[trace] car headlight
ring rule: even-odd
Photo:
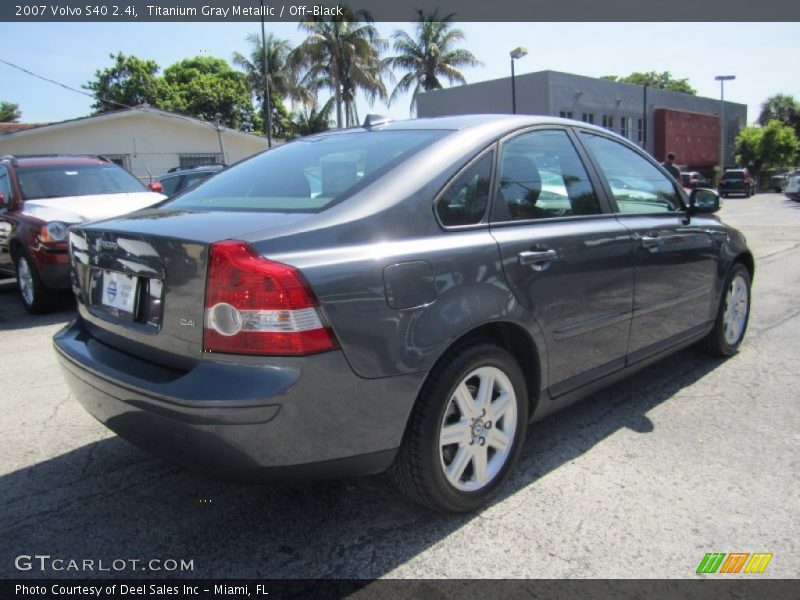
[[[42,241],[47,242],[56,242],[65,241],[68,236],[68,228],[64,223],[58,222],[51,222],[42,227]]]

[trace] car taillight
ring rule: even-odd
[[[299,271],[293,267],[263,258],[244,242],[231,240],[211,244],[205,303],[204,334],[204,351],[243,354],[274,355],[303,355],[331,350],[339,347],[334,334],[324,321],[316,297]]]

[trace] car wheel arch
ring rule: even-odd
[[[452,353],[476,344],[487,343],[493,344],[509,352],[517,362],[524,375],[528,392],[529,415],[531,419],[536,413],[536,409],[541,406],[543,377],[546,375],[543,369],[546,365],[546,360],[541,351],[544,347],[544,341],[540,341],[520,324],[507,321],[494,321],[477,326],[461,335],[445,347],[429,371],[428,376],[436,371],[439,365]]]

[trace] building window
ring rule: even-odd
[[[572,111],[560,111],[559,114],[560,118],[573,119],[573,115]]]
[[[620,128],[619,132],[622,137],[628,138],[630,133],[630,118],[626,117],[621,117],[620,122]]]
[[[644,119],[640,118],[637,121],[637,141],[642,144],[644,137],[643,120]]]
[[[602,118],[602,126],[605,128],[613,131],[613,127],[614,117],[611,115],[603,115]]]
[[[219,164],[223,162],[222,155],[217,153],[188,153],[184,154],[179,154],[179,164],[181,168],[185,168],[213,164]]]
[[[130,156],[126,154],[105,154],[103,156],[115,164],[127,170],[130,170]]]
[[[582,121],[588,123],[593,124],[594,122],[594,114],[592,113],[583,113],[582,116]]]

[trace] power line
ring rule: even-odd
[[[107,103],[116,105],[127,109],[144,112],[151,112],[148,107],[136,106],[131,106],[84,91],[75,88],[68,85],[35,73],[21,66],[0,58],[0,62],[36,78],[63,88]],[[159,112],[173,118],[189,122],[199,122],[210,127],[212,129],[219,132],[219,128],[212,123],[199,119],[193,118],[173,113],[167,111],[159,110]]]

